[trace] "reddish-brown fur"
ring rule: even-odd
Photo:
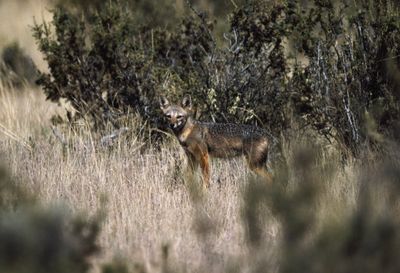
[[[228,158],[236,156],[244,155],[251,170],[263,177],[269,182],[272,182],[272,177],[266,169],[266,164],[268,157],[269,141],[266,132],[262,129],[254,126],[235,124],[213,123],[208,123],[196,121],[192,117],[192,106],[190,97],[185,97],[182,101],[181,105],[176,105],[170,104],[166,98],[162,97],[160,100],[161,109],[168,120],[170,126],[185,151],[188,158],[190,168],[193,172],[199,164],[201,168],[203,177],[203,185],[208,188],[210,184],[210,177],[209,156],[220,158]]]

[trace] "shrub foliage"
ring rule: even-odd
[[[10,86],[18,88],[22,87],[25,84],[31,85],[33,86],[38,77],[38,71],[36,66],[32,60],[23,50],[18,43],[14,42],[4,47],[1,54],[0,65],[0,81],[2,85],[6,86]]]
[[[175,99],[186,93],[191,94],[198,107],[198,115],[201,119],[222,122],[236,122],[257,124],[266,128],[276,135],[290,132],[289,128],[312,128],[330,140],[334,139],[356,154],[369,137],[364,127],[366,114],[373,117],[379,132],[393,134],[399,109],[396,80],[399,76],[398,64],[400,32],[398,7],[391,1],[353,1],[313,0],[305,4],[301,1],[291,0],[272,5],[264,1],[254,0],[234,10],[229,19],[229,30],[220,38],[213,33],[214,22],[206,15],[193,8],[191,13],[173,28],[150,27],[138,24],[131,11],[119,3],[111,2],[90,15],[90,20],[62,8],[55,9],[52,23],[35,24],[33,30],[40,48],[49,64],[50,73],[42,73],[39,81],[50,100],[67,99],[77,112],[69,116],[71,121],[81,118],[91,120],[97,129],[109,122],[117,126],[120,119],[130,113],[138,113],[151,127],[162,127],[158,110],[158,96],[163,93]]]

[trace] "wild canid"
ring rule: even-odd
[[[258,127],[246,125],[225,123],[210,123],[197,121],[191,116],[193,115],[192,102],[190,96],[185,96],[180,105],[176,104],[171,104],[163,95],[160,99],[160,107],[164,114],[168,122],[170,127],[178,139],[188,158],[189,166],[192,172],[200,165],[203,177],[203,186],[208,188],[210,184],[210,176],[209,157],[224,158],[228,158],[236,156],[244,155],[251,170],[265,178],[269,183],[272,182],[272,177],[266,168],[270,143],[266,131]]]

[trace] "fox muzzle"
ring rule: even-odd
[[[178,121],[175,123],[170,123],[170,128],[175,131],[179,131],[180,130],[184,127],[185,123],[184,121]]]

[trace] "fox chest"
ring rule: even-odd
[[[195,130],[188,130],[181,132],[177,137],[180,144],[185,150],[189,150],[200,144],[205,144],[204,141],[204,137],[201,131]]]
[[[184,130],[177,135],[178,140],[181,146],[182,145],[184,147],[188,146],[188,143],[192,141],[193,141],[194,137],[193,135],[193,131],[191,130]]]
[[[177,136],[178,140],[181,146],[186,147],[188,143],[189,135],[190,137],[190,132],[184,131],[182,133]]]

